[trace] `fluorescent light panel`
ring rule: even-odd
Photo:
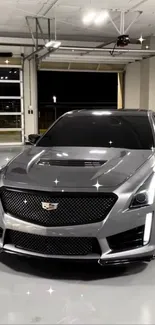
[[[45,48],[51,48],[51,47],[56,49],[60,47],[61,46],[61,42],[59,41],[52,40],[48,42],[47,42],[45,46],[47,47]]]
[[[95,18],[96,14],[96,12],[89,12],[88,14],[84,16],[83,21],[84,24],[89,24],[93,22]]]
[[[94,23],[97,25],[99,25],[105,22],[107,22],[105,21],[109,18],[109,14],[108,11],[104,11],[102,12],[98,15],[96,17]]]
[[[83,19],[83,23],[87,25],[91,24],[92,23],[96,23],[94,24],[99,25],[106,22],[109,16],[109,12],[107,10],[103,10],[105,11],[102,11],[98,13],[94,11],[92,11],[86,14]]]

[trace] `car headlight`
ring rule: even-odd
[[[148,206],[153,204],[155,197],[155,172],[154,174],[150,176],[138,190],[134,196],[132,200],[130,205],[130,209],[138,208]]]

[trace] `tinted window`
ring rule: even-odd
[[[113,116],[80,116],[68,115],[59,120],[47,133],[43,138],[39,141],[38,146],[45,146],[49,147],[54,146],[61,146],[102,147],[127,148],[132,149],[149,149],[154,146],[152,131],[147,116],[129,116],[131,115]]]

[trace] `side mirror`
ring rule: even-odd
[[[30,134],[28,137],[28,142],[33,145],[39,140],[40,136],[41,135],[35,134]]]

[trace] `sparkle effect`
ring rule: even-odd
[[[46,291],[51,295],[52,295],[52,293],[56,290],[53,290],[50,286],[49,290]]]
[[[25,198],[24,203],[27,204],[27,200]]]
[[[57,185],[58,185],[59,181],[57,179],[53,182]]]
[[[145,41],[145,38],[144,40],[142,34],[141,37],[138,39],[141,44]]]
[[[29,296],[31,294],[30,290],[29,292],[28,290],[26,294]]]
[[[102,187],[101,183],[100,185],[97,179],[97,183],[94,185],[92,186],[96,187],[97,191],[98,191],[100,187]]]

